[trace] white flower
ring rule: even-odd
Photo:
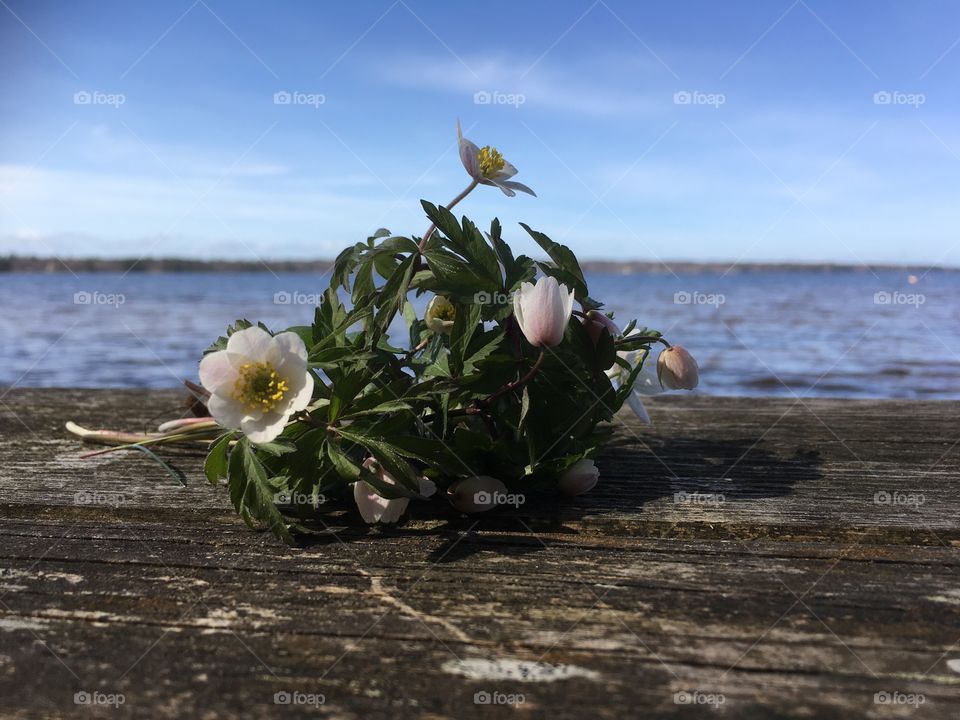
[[[429,329],[436,333],[445,334],[449,334],[452,330],[455,323],[456,313],[456,308],[446,297],[440,296],[434,296],[428,303],[425,313],[425,322]]]
[[[651,420],[641,400],[641,396],[658,394],[663,391],[650,363],[645,361],[643,367],[635,379],[631,393],[627,396],[626,401],[628,405],[638,418],[645,424],[650,424]],[[646,358],[648,351],[644,350],[637,351],[621,351],[617,354],[630,365],[634,366],[640,361]],[[629,371],[616,363],[607,373],[617,387],[629,377]]]
[[[534,191],[521,183],[509,179],[517,173],[516,168],[503,158],[502,154],[494,148],[487,146],[480,148],[469,140],[463,137],[459,119],[456,124],[460,157],[463,164],[468,173],[477,183],[499,187],[503,193],[510,197],[516,196],[516,190],[536,196]]]
[[[307,350],[301,338],[296,333],[286,332],[273,336],[258,327],[251,327],[231,334],[225,350],[209,353],[201,359],[199,371],[201,383],[211,394],[207,406],[214,419],[225,428],[240,429],[253,443],[264,443],[275,439],[282,431],[290,415],[307,407],[312,397],[314,380],[307,366]]]
[[[584,458],[578,461],[568,468],[560,478],[558,484],[562,493],[571,497],[583,494],[589,491],[597,484],[599,477],[599,471],[593,460]]]
[[[542,346],[551,347],[560,344],[572,313],[574,293],[551,276],[542,276],[535,285],[528,282],[523,283],[513,296],[514,312],[519,327],[530,344],[536,347]]]
[[[354,498],[362,517],[367,524],[397,522],[406,510],[409,503],[409,498],[400,498],[388,499],[379,495],[371,484],[363,480],[358,480],[354,485]],[[393,476],[383,470],[372,457],[364,461],[363,466],[375,471],[383,483],[390,485],[396,485],[396,481]],[[420,494],[424,497],[429,497],[435,493],[436,487],[432,481],[425,477],[418,478]]]

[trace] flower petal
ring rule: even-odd
[[[238,365],[250,361],[275,363],[279,358],[279,348],[275,346],[271,335],[259,327],[255,326],[231,334],[227,344],[227,351],[231,356],[231,360]]]
[[[510,180],[498,181],[498,186],[502,189],[507,188],[526,193],[532,196],[537,197],[535,192],[527,186],[519,182]]]
[[[517,169],[508,161],[504,159],[504,166],[496,173],[496,179],[501,180],[507,180],[517,174]]]
[[[224,388],[232,388],[236,381],[238,374],[228,352],[224,351],[217,351],[205,355],[201,360],[199,366],[199,374],[201,385],[213,394]]]
[[[408,498],[389,499],[381,497],[370,484],[362,480],[358,480],[354,485],[354,498],[358,508],[365,522],[371,524],[379,522],[390,523],[398,521],[406,509],[409,502]]]
[[[250,416],[244,417],[240,424],[240,428],[252,443],[264,443],[272,441],[281,434],[286,423],[287,415],[271,412],[258,418]]]
[[[457,132],[459,152],[462,164],[471,177],[478,180],[483,177],[480,171],[478,156],[480,148],[469,140],[463,137],[459,118],[457,121]]]
[[[289,413],[296,412],[304,409],[310,404],[314,387],[314,378],[309,372],[304,376],[306,380],[302,380],[302,386],[290,398],[288,408]]]
[[[308,356],[307,349],[301,337],[295,333],[291,332],[282,332],[273,337],[273,341],[281,350],[285,354],[293,355],[300,358],[306,363]]]
[[[651,420],[640,398],[639,394],[632,392],[627,396],[627,402],[632,411],[633,411],[640,421],[646,424],[651,424]]]
[[[216,394],[214,394],[207,401],[207,407],[212,416],[221,426],[232,429],[239,429],[243,420],[247,415],[242,405],[228,397]]]

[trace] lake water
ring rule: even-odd
[[[734,273],[722,278],[715,274],[663,275],[589,275],[591,295],[606,302],[621,323],[636,316],[641,324],[662,330],[671,342],[684,344],[700,362],[702,380],[698,392],[711,395],[960,399],[960,274],[935,270],[911,280],[902,272],[803,271]],[[0,274],[0,386],[174,387],[184,378],[195,379],[200,352],[236,318],[260,319],[274,330],[311,321],[314,296],[324,290],[326,279],[314,274],[237,273],[233,274],[61,274]]]

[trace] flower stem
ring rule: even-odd
[[[475,178],[464,190],[448,203],[444,206],[448,211],[455,206],[477,187],[478,182]],[[436,229],[436,224],[432,222],[419,244],[419,250],[422,252],[425,248],[426,244]]]
[[[533,366],[523,377],[504,386],[480,402],[480,406],[487,406],[491,404],[500,397],[524,385],[532,379],[539,369],[545,358],[545,353],[542,349],[540,354]]]
[[[645,337],[631,336],[626,336],[616,341],[616,344],[621,344],[628,341],[632,342],[636,342],[638,341],[646,343],[660,342],[667,348],[671,347],[670,343],[662,337],[658,336],[649,336]]]

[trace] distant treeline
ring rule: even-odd
[[[331,268],[333,261],[328,259],[308,260],[226,261],[179,258],[64,258],[17,256],[0,257],[0,272],[73,272],[169,273],[190,272],[271,272],[275,273],[298,272],[325,272]],[[580,262],[586,272],[609,274],[727,274],[751,272],[861,272],[892,271],[923,274],[930,270],[929,266],[879,264],[871,265],[816,263],[748,263],[669,261],[620,261],[589,260]],[[957,272],[960,268],[936,268],[941,271]]]

